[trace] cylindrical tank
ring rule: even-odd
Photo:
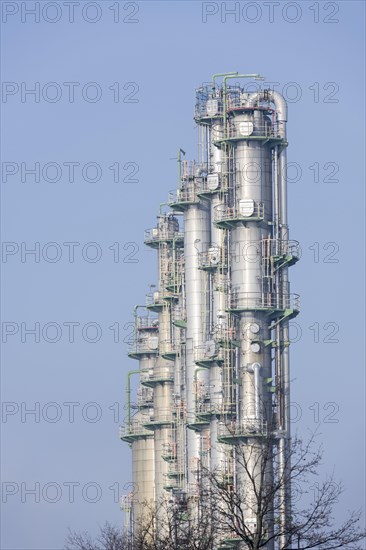
[[[154,502],[155,490],[155,471],[154,448],[154,439],[153,434],[146,429],[144,425],[148,424],[153,413],[153,401],[152,389],[140,386],[138,398],[138,411],[133,417],[131,423],[131,431],[134,437],[131,444],[132,452],[133,505],[133,519],[136,526],[141,526],[148,507]],[[142,380],[153,370],[155,361],[155,356],[148,353],[148,348],[145,353],[140,356],[139,365]],[[155,339],[157,339],[157,329],[150,329],[148,330],[139,330],[139,337],[152,352],[156,346]]]
[[[290,439],[289,406],[290,392],[288,319],[297,312],[290,309],[288,273],[289,255],[281,252],[288,249],[286,169],[286,135],[287,107],[284,98],[274,91],[248,92],[237,84],[230,86],[227,79],[244,77],[230,73],[219,86],[215,75],[211,86],[203,86],[197,93],[195,119],[198,124],[200,151],[198,163],[182,160],[183,150],[178,153],[179,190],[170,194],[169,204],[175,211],[171,214],[159,214],[156,228],[147,232],[146,243],[158,251],[158,289],[150,307],[159,314],[159,349],[153,334],[140,331],[134,357],[140,359],[141,381],[146,391],[131,424],[137,435],[129,434],[133,455],[133,474],[138,494],[160,506],[162,500],[175,506],[185,504],[189,520],[200,518],[200,497],[204,492],[206,482],[202,477],[203,468],[222,473],[225,483],[241,495],[244,522],[249,529],[256,530],[257,492],[264,479],[265,487],[272,487],[275,479],[287,476]],[[291,515],[290,486],[287,482],[280,491],[279,526],[284,531]],[[264,516],[264,536],[268,536],[267,550],[274,550],[273,534],[276,527],[272,511]],[[177,213],[184,214],[184,245],[177,217]],[[134,507],[135,517],[143,517],[142,505],[137,501]],[[156,530],[164,529],[163,518],[157,515]],[[288,547],[288,539],[282,534],[279,543]],[[274,444],[278,450],[275,470],[273,455]],[[156,352],[143,354],[153,345]],[[213,523],[217,520],[217,509],[212,516]]]
[[[209,374],[201,369],[198,373],[194,355],[195,349],[205,343],[208,331],[209,311],[209,294],[204,275],[198,268],[198,254],[203,251],[210,241],[210,211],[207,204],[200,202],[185,209],[184,224],[185,292],[187,324],[186,333],[186,372],[185,379],[186,393],[187,421],[188,425],[196,423],[196,406],[197,384],[201,382],[207,386],[209,382]],[[187,429],[187,436],[187,471],[186,471],[188,487],[194,487],[197,482],[197,475],[196,470],[190,466],[194,461],[200,459],[200,435],[195,429]]]

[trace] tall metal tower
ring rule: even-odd
[[[178,154],[178,189],[168,195],[169,212],[160,211],[156,227],[145,232],[145,244],[157,250],[158,259],[158,286],[142,306],[135,306],[134,342],[128,356],[138,360],[139,389],[135,413],[131,412],[130,372],[127,385],[128,416],[125,426],[121,427],[121,439],[128,442],[132,449],[134,493],[132,500],[132,517],[136,524],[144,517],[147,501],[158,503],[165,498],[181,503],[194,496],[199,503],[202,470],[220,471],[234,488],[245,488],[248,496],[243,512],[246,523],[255,529],[255,489],[248,479],[248,473],[233,451],[239,445],[253,471],[260,467],[264,441],[270,439],[277,450],[277,471],[266,467],[266,484],[274,483],[274,474],[286,480],[280,487],[279,515],[283,533],[280,545],[286,542],[286,526],[290,517],[290,488],[288,479],[290,430],[289,320],[299,312],[299,296],[290,294],[288,270],[299,258],[298,242],[289,240],[287,216],[286,161],[287,138],[286,134],[287,106],[284,97],[272,90],[246,92],[245,79],[259,79],[259,75],[226,74],[213,75],[212,82],[196,90],[195,118],[199,135],[199,157],[197,161],[186,161],[182,149]],[[273,510],[266,519],[268,534],[273,530]],[[223,540],[217,548],[231,548]],[[265,547],[272,550],[276,545],[272,542]]]

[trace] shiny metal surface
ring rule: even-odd
[[[186,336],[186,358],[185,378],[187,422],[188,426],[196,422],[196,396],[198,384],[208,385],[209,375],[207,371],[202,370],[198,371],[194,356],[194,350],[205,342],[208,333],[209,311],[209,295],[204,275],[198,268],[198,255],[210,241],[210,212],[206,203],[190,206],[186,209],[184,217],[184,232],[185,236],[184,243],[185,271],[185,297],[187,321]],[[186,477],[188,486],[194,486],[197,482],[196,472],[190,465],[200,458],[200,435],[194,429],[188,429],[186,437]]]
[[[299,296],[290,293],[288,268],[298,260],[298,244],[288,236],[286,165],[287,136],[286,129],[288,115],[286,101],[279,93],[271,90],[249,93],[231,80],[245,75],[223,75],[223,84],[218,84],[216,74],[211,85],[204,86],[197,91],[195,115],[199,133],[199,158],[197,163],[183,159],[185,153],[180,149],[178,153],[178,189],[169,195],[168,203],[174,214],[159,214],[157,226],[145,232],[145,243],[158,253],[158,286],[145,307],[157,314],[158,341],[149,327],[140,326],[129,356],[140,360],[140,387],[139,408],[131,423],[130,432],[122,431],[122,439],[132,441],[133,463],[133,478],[141,498],[177,503],[191,496],[196,504],[189,504],[188,514],[199,514],[199,499],[203,468],[221,471],[236,490],[246,495],[243,513],[248,526],[255,523],[256,493],[261,479],[270,486],[280,477],[288,478],[290,438],[290,418],[289,319],[299,312]],[[291,514],[290,485],[287,481],[280,489],[280,524],[286,531]],[[265,463],[263,458],[272,444],[278,447],[279,472],[275,471],[271,460]],[[274,518],[269,512],[265,519],[269,535],[274,531]],[[133,517],[143,517],[143,509],[135,497]],[[279,542],[284,546],[289,543],[284,535]],[[267,550],[274,550],[273,540],[266,545]],[[183,215],[180,224],[177,215]]]

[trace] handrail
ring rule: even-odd
[[[236,331],[234,327],[230,327],[219,325],[215,325],[213,328],[213,337],[216,342],[219,342],[232,341],[236,339]]]
[[[266,420],[256,419],[245,419],[241,420],[233,420],[229,422],[219,422],[218,427],[218,437],[227,437],[248,436],[258,434],[265,436],[269,435],[271,431],[271,426]],[[274,431],[274,424],[273,429]]]
[[[153,383],[160,380],[164,380],[169,381],[173,380],[174,374],[173,366],[156,367],[156,365],[152,371],[153,372],[149,372],[148,376],[142,380],[142,383]]]
[[[144,316],[138,316],[136,320],[136,330],[153,329],[158,330],[159,327],[158,323],[159,323],[158,317],[150,314],[148,314]]]
[[[172,342],[169,340],[164,340],[166,341],[161,341],[159,345],[159,350],[161,355],[172,353],[176,353],[177,352],[179,348],[179,344],[176,342]]]
[[[152,434],[143,426],[149,421],[147,417],[146,419],[132,420],[132,421],[129,427],[127,423],[124,425],[119,425],[119,437],[121,438],[132,435],[145,435],[147,436]]]
[[[200,252],[198,255],[198,265],[200,269],[219,269],[224,270],[228,268],[228,260],[227,255],[224,250],[220,247],[213,247],[209,250],[204,252]]]
[[[154,423],[164,422],[169,423],[174,423],[176,420],[176,416],[172,413],[171,409],[167,409],[165,410],[161,409],[160,408],[158,412],[154,411],[154,415],[149,418],[148,422],[145,423],[148,424],[149,422]]]
[[[127,417],[127,425],[130,430],[131,424],[131,376],[135,374],[139,374],[142,372],[139,370],[132,370],[127,373],[126,387]]]
[[[182,188],[175,190],[169,192],[168,201],[169,204],[172,205],[183,203],[197,202],[199,199],[197,195],[197,191],[199,191],[198,187],[194,184],[189,184]]]
[[[256,219],[263,219],[264,215],[264,204],[262,201],[258,201],[249,199],[243,199],[241,200],[237,200],[233,206],[229,206],[224,204],[217,205],[214,209],[214,223],[223,222],[227,220],[250,220],[251,218]],[[244,207],[247,201],[248,205],[253,207],[253,209],[246,212]]]
[[[237,292],[234,288],[229,297],[230,308],[235,309],[272,309],[279,310],[292,309],[299,312],[300,306],[300,296],[297,294],[282,294],[278,295],[274,293],[263,294],[254,292]]]
[[[270,122],[258,123],[250,120],[246,121],[236,120],[234,119],[229,121],[228,129],[225,134],[223,130],[220,132],[216,131],[215,141],[219,142],[225,139],[246,139],[263,137],[264,138],[280,138],[280,128],[278,123],[274,121],[271,124]]]
[[[130,354],[137,353],[141,354],[145,352],[148,353],[158,353],[158,336],[153,336],[148,334],[144,336],[140,335],[129,345],[128,352]]]
[[[296,240],[267,239],[263,239],[262,242],[263,257],[276,256],[291,256],[295,258],[300,258],[300,243]]]
[[[165,229],[167,228],[162,229],[154,227],[155,228],[146,229],[144,232],[144,243],[151,242],[156,242],[168,240],[170,241],[174,239],[184,239],[184,233],[173,229]]]

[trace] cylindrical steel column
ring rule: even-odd
[[[254,110],[235,116],[233,120],[235,131],[242,129],[250,134],[248,138],[236,141],[234,147],[235,177],[235,194],[231,206],[234,210],[234,219],[245,219],[244,223],[236,222],[231,232],[231,274],[232,306],[240,315],[240,352],[238,397],[239,401],[237,427],[238,434],[245,438],[246,443],[237,454],[241,457],[236,466],[238,488],[244,495],[243,512],[248,525],[256,524],[256,511],[258,504],[253,484],[259,487],[263,480],[263,468],[267,477],[265,483],[271,483],[272,475],[271,467],[262,460],[264,446],[268,447],[268,440],[265,434],[272,430],[272,416],[271,395],[267,390],[265,380],[271,377],[271,351],[263,343],[270,338],[269,321],[267,311],[271,298],[271,282],[266,283],[263,279],[262,260],[262,240],[271,237],[272,207],[272,168],[271,147],[250,137],[263,134],[263,130],[270,123],[264,112]],[[251,433],[256,433],[257,437],[248,437]],[[273,548],[273,543],[269,543],[268,549]],[[271,523],[272,518],[268,517],[266,522]]]
[[[208,373],[203,371],[196,372],[196,367],[194,354],[197,347],[205,343],[208,332],[209,308],[209,296],[207,284],[203,274],[198,268],[198,255],[210,242],[210,212],[206,203],[202,201],[200,203],[189,206],[185,211],[184,224],[184,230],[185,236],[184,240],[186,309],[187,320],[186,337],[186,399],[188,428],[187,433],[187,473],[188,489],[195,487],[197,480],[197,474],[194,464],[200,460],[200,435],[193,429],[189,429],[189,425],[195,423],[196,417],[196,406],[197,384],[202,383],[207,386],[209,381]]]

